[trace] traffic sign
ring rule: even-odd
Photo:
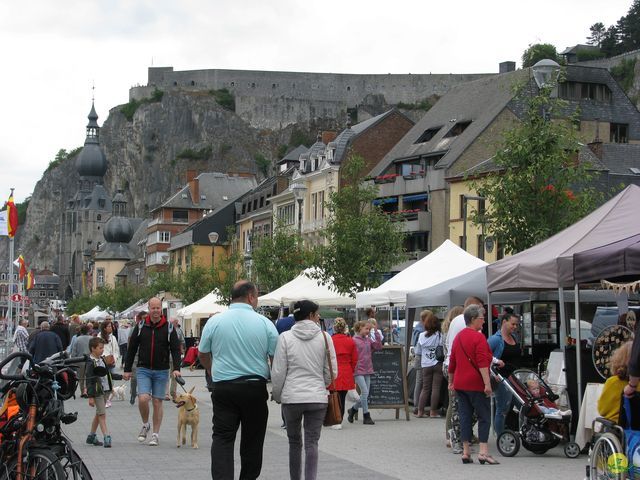
[[[19,294],[14,294],[11,296],[11,300],[14,302],[18,302],[22,301],[22,296]]]

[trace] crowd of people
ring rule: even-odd
[[[375,309],[366,310],[367,319],[353,323],[352,332],[343,317],[334,320],[330,334],[322,329],[318,304],[305,299],[292,304],[288,315],[274,322],[256,312],[258,293],[254,284],[242,280],[233,287],[229,311],[212,316],[203,329],[199,343],[186,352],[184,336],[177,321],[169,321],[162,313],[161,299],[149,299],[149,312],[140,312],[132,324],[106,319],[98,325],[73,317],[68,324],[60,317],[51,325],[45,321],[31,335],[22,321],[14,333],[14,349],[31,352],[36,362],[65,349],[73,356],[87,354],[88,362],[79,369],[79,392],[95,410],[86,443],[111,448],[112,440],[105,418],[118,365],[122,367],[124,381],[131,379],[131,405],[137,400],[142,425],[137,440],[157,447],[163,416],[163,401],[174,395],[183,355],[190,365],[201,365],[205,370],[213,407],[213,430],[211,452],[211,474],[214,479],[234,479],[234,447],[237,430],[242,430],[240,478],[259,478],[268,413],[268,381],[272,381],[271,398],[280,404],[289,444],[290,479],[316,479],[318,464],[318,444],[327,412],[327,389],[337,391],[341,418],[346,415],[348,424],[357,420],[361,409],[363,425],[375,425],[369,411],[369,393],[374,372],[372,354],[383,347],[383,336],[375,320]],[[488,338],[482,333],[486,313],[481,299],[468,297],[463,305],[451,308],[441,321],[433,311],[423,310],[411,340],[415,356],[416,387],[413,392],[414,416],[438,419],[446,412],[443,428],[446,446],[461,457],[462,464],[474,463],[469,445],[478,442],[477,461],[482,464],[499,465],[489,451],[492,396],[495,403],[494,434],[501,435],[513,401],[511,390],[503,383],[491,384],[491,368],[506,378],[521,365],[522,349],[518,339],[519,317],[507,308],[498,318],[497,332]],[[619,419],[621,395],[630,397],[640,390],[640,335],[623,345],[611,356],[612,377],[607,380],[597,407],[601,415],[617,423]],[[534,397],[539,396],[540,385],[532,378],[525,385]],[[625,325],[638,330],[633,313],[624,316]],[[563,414],[540,404],[545,414]],[[107,375],[93,374],[101,366]],[[343,429],[340,422],[330,428]]]

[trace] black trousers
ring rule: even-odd
[[[213,428],[211,452],[211,474],[213,480],[234,480],[234,447],[236,435],[239,427],[241,428],[241,440],[240,447],[241,465],[240,480],[253,480],[259,477],[262,465],[264,440],[268,416],[267,399],[268,395],[265,381],[256,381],[249,380],[233,382],[214,382],[211,396],[213,405]]]

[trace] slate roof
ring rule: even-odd
[[[188,184],[184,186],[176,193],[158,207],[152,211],[156,211],[161,208],[178,208],[215,210],[229,203],[233,202],[239,197],[256,186],[256,181],[253,176],[249,177],[231,176],[222,173],[214,172],[202,173],[196,177],[199,181],[199,194],[206,197],[205,199],[199,198],[197,204],[193,202]]]
[[[455,86],[440,99],[385,157],[370,173],[374,176],[379,175],[389,168],[396,160],[435,156],[441,156],[434,168],[439,169],[451,169],[462,154],[495,119],[506,108],[521,119],[526,112],[526,102],[515,96],[514,87],[519,84],[524,84],[526,89],[534,95],[537,89],[528,69],[522,69],[469,82]],[[554,112],[554,117],[565,117],[575,112],[578,108],[581,120],[598,120],[602,121],[629,124],[628,137],[633,140],[640,139],[640,114],[607,70],[603,68],[570,65],[565,68],[565,81],[595,84],[605,84],[611,92],[611,102],[599,102],[587,99],[567,101],[566,110]],[[468,121],[472,123],[458,136],[446,136],[454,125]],[[437,129],[437,133],[427,142],[415,143],[429,129]]]
[[[640,144],[630,144],[604,143],[602,146],[602,158],[601,162],[609,169],[611,174],[630,175],[635,175],[629,168],[636,168],[640,169]]]
[[[332,163],[337,164],[341,163],[348,151],[350,145],[356,137],[379,123],[389,116],[394,112],[397,112],[404,115],[394,108],[357,124],[346,128],[338,135],[334,141],[336,148],[333,157]]]
[[[299,145],[294,149],[277,162],[278,165],[289,162],[298,162],[301,154],[306,152],[310,149],[303,145]]]
[[[404,158],[416,158],[423,155],[428,156],[444,154],[443,158],[437,163],[436,168],[448,168],[497,116],[507,105],[513,96],[513,85],[520,80],[525,81],[528,77],[528,70],[520,70],[493,76],[455,86],[436,103],[414,126],[371,172],[374,176],[382,173],[396,160]],[[459,135],[454,137],[445,136],[456,123],[471,121],[470,125]],[[429,129],[439,129],[428,142],[416,143],[422,134]]]

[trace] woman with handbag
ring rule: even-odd
[[[438,410],[440,398],[440,391],[442,384],[443,377],[442,368],[442,363],[444,359],[444,351],[442,335],[440,331],[440,320],[430,310],[426,310],[421,313],[421,318],[423,318],[425,331],[420,334],[415,350],[416,355],[420,355],[423,379],[422,382],[422,388],[419,400],[417,417],[421,418],[425,416],[424,410],[428,400],[430,408],[429,418],[439,418]]]
[[[357,364],[358,356],[357,350],[353,339],[347,334],[348,328],[344,319],[339,317],[335,319],[333,328],[335,332],[332,339],[336,354],[338,368],[337,377],[335,381],[335,388],[339,395],[340,407],[340,418],[344,418],[346,396],[348,391],[355,388],[354,371]],[[331,426],[332,429],[342,429],[342,423]]]
[[[333,383],[337,369],[336,355],[333,344],[328,335],[319,328],[320,318],[317,304],[308,300],[302,300],[295,303],[293,311],[295,322],[294,327],[280,335],[273,361],[271,374],[273,399],[282,404],[282,409],[286,422],[287,435],[289,440],[289,470],[291,480],[298,480],[302,478],[302,423],[304,418],[305,480],[314,480],[317,474],[318,454],[318,443],[327,410],[328,397],[327,387]]]
[[[481,331],[484,323],[484,307],[473,304],[465,308],[463,315],[466,327],[457,334],[453,342],[449,362],[449,391],[455,390],[458,406],[463,447],[462,464],[473,463],[470,453],[470,443],[472,436],[472,421],[474,411],[478,419],[478,430],[479,448],[478,461],[482,464],[495,465],[499,464],[488,452],[488,439],[491,420],[490,400],[492,392],[489,373],[489,368],[492,361],[492,353],[486,340]]]

